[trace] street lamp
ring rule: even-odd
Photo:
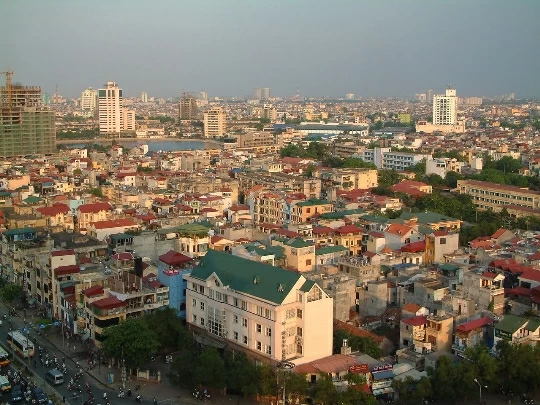
[[[475,377],[474,381],[477,385],[478,383],[479,389],[479,398],[481,405],[482,403],[482,387],[487,388],[489,387],[485,386],[482,386],[482,385]]]
[[[278,373],[279,375],[279,370],[283,370],[283,405],[285,405],[286,401],[286,372],[292,370],[295,366],[295,364],[291,362],[283,360],[277,364]]]

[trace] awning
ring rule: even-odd
[[[373,395],[376,396],[386,394],[395,392],[393,391],[395,390],[391,387],[385,387],[387,388],[377,389],[373,390]]]
[[[37,300],[35,298],[31,298],[33,299],[28,300],[28,305],[33,305],[35,304]]]
[[[388,370],[386,371],[385,371],[373,373],[373,377],[375,380],[379,380],[393,378],[394,376],[393,370]]]
[[[90,337],[90,334],[87,332],[85,332],[85,333],[81,335],[81,338],[83,342],[87,341]]]

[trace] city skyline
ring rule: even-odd
[[[87,87],[97,88],[108,81],[118,82],[125,90],[126,97],[139,96],[143,91],[158,97],[178,97],[181,92],[206,91],[214,97],[247,97],[257,88],[269,87],[276,97],[293,97],[299,86],[302,97],[344,97],[346,93],[354,93],[358,97],[392,97],[409,98],[422,89],[432,88],[439,94],[449,82],[459,89],[462,96],[490,96],[514,92],[520,97],[540,97],[540,84],[534,77],[540,66],[540,57],[531,51],[540,32],[535,20],[540,11],[540,2],[475,1],[394,3],[389,1],[369,2],[275,2],[270,5],[246,1],[186,3],[163,0],[159,4],[142,1],[72,3],[58,0],[49,2],[10,2],[0,0],[0,51],[3,56],[1,70],[11,69],[16,72],[15,81],[28,85],[40,85],[45,93],[54,93],[57,84],[60,93],[70,98],[77,97]],[[25,31],[16,29],[24,17]]]

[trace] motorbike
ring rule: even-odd
[[[168,364],[173,362],[173,358],[172,355],[167,355],[165,358],[165,363]]]
[[[125,396],[125,392],[122,390],[120,390],[117,396],[119,397],[117,398],[124,398]]]
[[[135,401],[138,403],[142,403],[142,399],[140,395],[138,395],[135,397]]]

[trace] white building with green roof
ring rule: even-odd
[[[307,280],[302,274],[210,249],[190,275],[183,276],[187,282],[186,298],[187,306],[186,320],[196,339],[202,343],[242,351],[255,360],[268,364],[273,364],[285,360],[301,364],[332,355],[332,339],[333,301],[315,282]]]

